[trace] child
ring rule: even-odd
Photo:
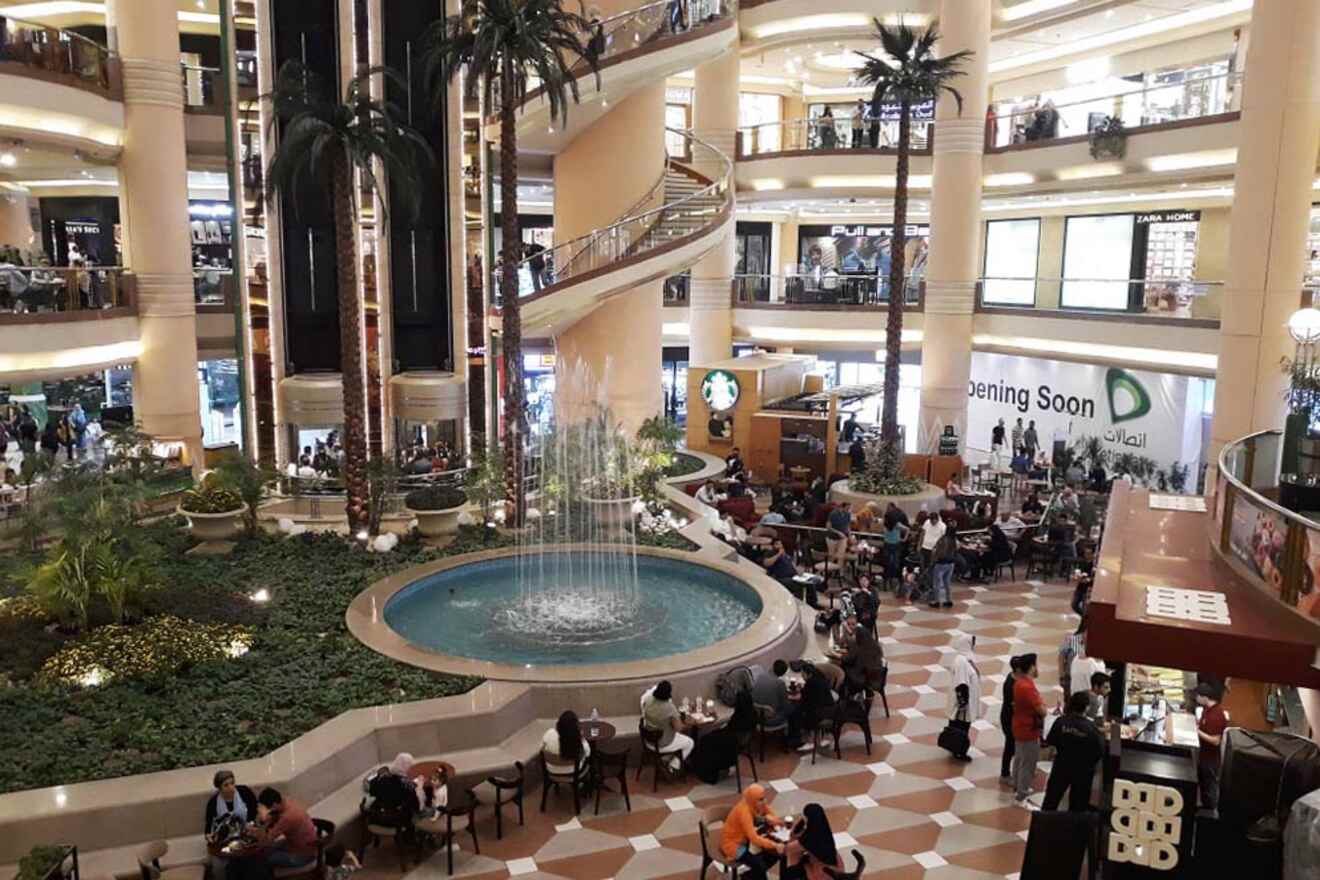
[[[324,855],[326,866],[325,880],[347,880],[352,874],[360,869],[361,865],[354,853],[347,851],[342,844],[335,844],[326,850]]]

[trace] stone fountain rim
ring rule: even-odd
[[[587,552],[609,550],[608,544],[574,543],[538,548],[500,548],[448,557],[407,569],[376,582],[353,599],[346,612],[346,624],[350,632],[367,647],[398,662],[441,673],[484,677],[488,680],[546,684],[615,683],[622,681],[644,681],[718,666],[727,667],[731,662],[761,654],[767,647],[790,637],[799,627],[799,604],[781,585],[757,569],[667,548],[637,547],[638,555],[679,560],[718,571],[731,577],[758,595],[763,606],[755,622],[732,636],[694,650],[636,661],[579,665],[514,665],[445,654],[410,643],[386,624],[383,614],[388,601],[397,593],[422,578],[475,563],[535,552]]]

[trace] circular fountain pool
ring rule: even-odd
[[[607,681],[701,668],[759,652],[797,631],[797,607],[788,593],[753,567],[696,559],[690,553],[640,548],[621,572],[618,558],[605,560],[588,545],[562,545],[541,553],[500,550],[458,556],[410,569],[373,585],[352,602],[346,620],[351,631],[368,646],[399,661],[442,671],[521,681]]]
[[[636,591],[610,564],[588,550],[547,554],[544,560],[511,556],[472,563],[419,578],[392,596],[384,606],[384,622],[411,644],[449,654],[509,664],[587,664],[641,660],[698,649],[729,637],[751,625],[761,610],[761,598],[736,577],[695,563],[643,555],[636,557]]]

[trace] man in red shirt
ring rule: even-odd
[[[298,802],[289,798],[284,798],[277,789],[266,787],[258,797],[258,821],[265,829],[260,841],[269,848],[265,860],[271,867],[303,867],[317,858],[317,831],[306,809]]]
[[[1037,654],[1033,653],[1021,655],[1013,690],[1013,712],[1011,728],[1014,741],[1013,776],[1016,805],[1030,808],[1027,799],[1033,790],[1035,773],[1040,754],[1040,740],[1043,730],[1043,723],[1047,710],[1035,683],[1039,674]]]
[[[1222,692],[1214,683],[1200,682],[1195,693],[1196,704],[1203,708],[1197,729],[1199,743],[1197,768],[1201,807],[1212,810],[1217,809],[1219,794],[1219,780],[1222,736],[1229,724],[1229,716],[1220,703]]]

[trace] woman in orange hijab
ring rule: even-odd
[[[721,847],[726,858],[735,860],[749,870],[744,876],[749,880],[765,880],[767,869],[785,849],[783,845],[761,834],[756,827],[758,820],[777,828],[784,824],[770,809],[765,799],[765,791],[762,785],[754,784],[747,787],[742,798],[731,810],[722,827]]]

